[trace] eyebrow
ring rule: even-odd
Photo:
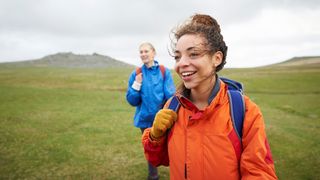
[[[186,51],[190,51],[198,48],[200,49],[200,48],[196,46],[194,46],[187,48]],[[180,51],[179,50],[175,50],[174,53],[180,53]]]

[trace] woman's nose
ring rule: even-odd
[[[177,63],[178,66],[186,66],[190,64],[189,58],[185,56],[182,56],[178,62]]]

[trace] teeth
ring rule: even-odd
[[[189,76],[195,73],[196,72],[182,72],[181,75],[184,76]]]

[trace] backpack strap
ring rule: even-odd
[[[168,107],[168,109],[170,109],[176,112],[177,113],[180,107],[180,103],[177,96],[173,96],[170,103]]]
[[[243,85],[240,83],[236,81],[223,77],[219,77],[219,79],[220,79],[225,83],[228,85],[228,90],[233,90],[240,91],[241,94],[243,94]]]
[[[235,129],[237,135],[240,140],[242,139],[242,134],[243,124],[245,112],[245,107],[243,95],[238,91],[234,90],[228,90],[228,94],[230,106],[230,115],[232,119],[233,125],[233,126]]]
[[[141,72],[142,74],[142,70],[141,67],[137,67],[136,70],[136,75],[140,74]]]
[[[162,74],[163,78],[165,78],[165,70],[166,70],[164,66],[163,65],[159,65],[160,70]]]
[[[245,106],[243,94],[243,88],[242,84],[238,82],[224,77],[220,77],[220,78],[223,82],[227,84],[228,88],[228,91],[227,91],[229,99],[230,107],[230,114],[233,124],[233,126],[239,139],[242,140],[242,135],[243,123],[245,115]]]

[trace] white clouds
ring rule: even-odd
[[[320,26],[317,22],[318,17],[320,17],[320,9],[316,11],[310,11],[307,9],[299,9],[299,11],[292,9],[280,9],[274,8],[272,9],[264,9],[252,19],[248,21],[239,23],[235,23],[227,26],[225,33],[226,40],[229,46],[229,59],[232,65],[233,66],[244,67],[265,65],[287,59],[294,56],[315,55],[320,55],[319,45],[320,47]]]
[[[193,0],[189,1],[176,0],[178,1],[162,0],[151,1],[145,0],[136,1],[122,0],[113,1],[109,0],[44,0],[40,1],[32,0],[21,1],[17,0],[6,1],[0,0],[0,61],[10,61],[37,58],[53,53],[70,51],[80,54],[87,54],[95,52],[113,57],[136,65],[140,64],[137,48],[142,41],[149,41],[154,44],[158,52],[157,56],[160,62],[173,68],[173,60],[168,54],[167,49],[170,45],[169,33],[171,29],[194,13],[207,13],[215,17],[221,24],[222,32],[229,47],[227,67],[240,67],[264,65],[296,56],[305,55],[320,55],[319,49],[320,43],[319,35],[320,29],[317,22],[320,15],[320,5],[315,1],[281,0],[283,1],[273,0],[258,3],[252,0],[236,1],[237,0],[219,1],[208,0],[200,1]]]

